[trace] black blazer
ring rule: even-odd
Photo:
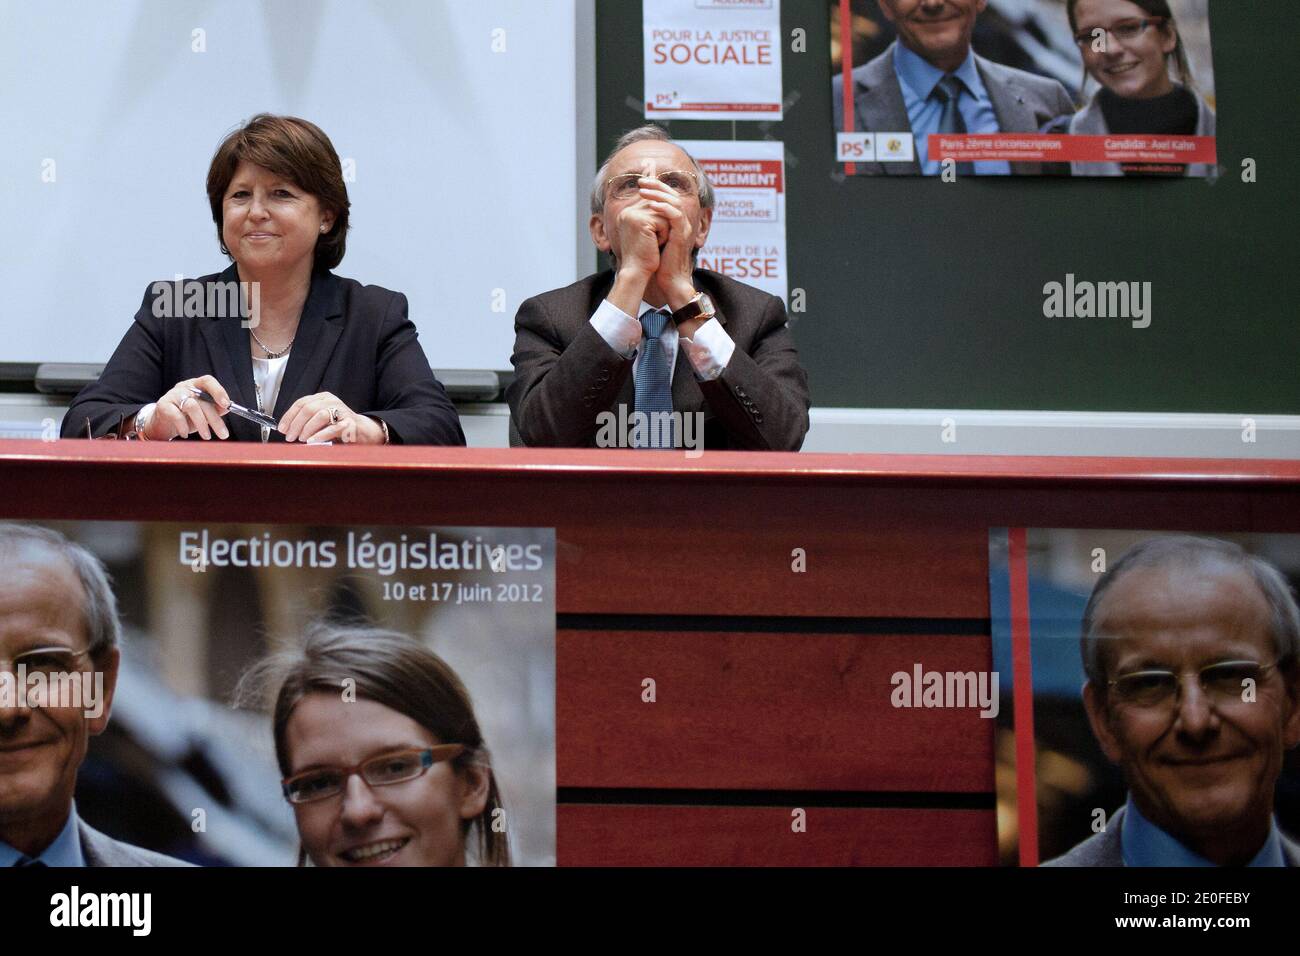
[[[698,269],[693,273],[696,287],[710,296],[725,330],[737,346],[722,376],[712,381],[698,382],[683,347],[678,349],[672,381],[673,411],[704,413],[704,448],[713,449],[799,450],[808,428],[809,391],[805,372],[800,365],[782,300],[716,272]],[[594,446],[599,428],[598,415],[624,404],[632,411],[635,401],[632,361],[612,349],[588,321],[613,285],[613,272],[607,270],[568,286],[529,299],[522,304],[515,319],[514,379],[507,392],[512,417],[523,443],[530,446]]]
[[[326,273],[314,274],[273,413],[279,419],[298,398],[324,391],[334,394],[356,412],[384,420],[393,443],[445,445],[466,444],[456,410],[432,372],[408,315],[405,295]],[[88,418],[95,438],[114,430],[122,416],[130,416],[183,380],[210,373],[224,386],[234,402],[256,408],[249,335],[237,316],[221,318],[204,315],[160,318],[153,311],[156,298],[176,291],[175,282],[165,292],[153,282],[134,321],[98,379],[79,392],[63,421],[63,437],[85,437]],[[229,414],[225,419],[232,440],[261,441],[260,426]],[[238,282],[234,264],[223,272],[193,280],[206,285],[209,281]],[[284,441],[284,435],[272,430],[270,441]]]

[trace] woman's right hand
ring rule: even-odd
[[[230,400],[224,388],[210,374],[181,381],[157,400],[155,411],[148,421],[144,437],[149,440],[163,441],[186,436],[197,431],[204,440],[210,440],[214,432],[220,439],[228,439],[229,432],[221,417],[229,410]],[[201,400],[190,391],[191,386],[204,390],[216,401],[216,405]]]

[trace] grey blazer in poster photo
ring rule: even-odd
[[[994,108],[1001,132],[1036,132],[1056,117],[1073,113],[1075,108],[1066,90],[1055,80],[998,64],[977,55],[975,61]],[[894,66],[895,42],[878,56],[852,71],[854,86],[854,130],[860,132],[908,132],[911,127],[901,88]],[[857,163],[858,175],[921,175],[920,164],[915,159],[909,162]],[[832,79],[832,101],[835,130],[843,130],[843,76],[838,74]],[[1043,164],[1035,162],[1013,162],[1011,166],[1014,175],[1041,175]]]
[[[78,828],[84,861],[88,867],[188,867],[192,864],[113,839],[89,826],[83,821],[78,821]]]

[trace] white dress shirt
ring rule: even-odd
[[[670,317],[660,336],[670,370],[670,384],[674,373],[679,339],[684,343],[687,357],[699,382],[717,379],[725,369],[734,352],[735,344],[717,319],[713,317],[699,327],[693,339],[681,336]],[[636,319],[629,315],[605,298],[590,319],[590,323],[612,349],[627,358],[633,358],[633,377],[640,357],[639,346],[645,335],[639,317],[657,309],[642,300]]]

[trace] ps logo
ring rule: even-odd
[[[845,132],[837,132],[837,157],[840,162],[874,161],[875,157],[875,144],[874,135],[869,133]]]

